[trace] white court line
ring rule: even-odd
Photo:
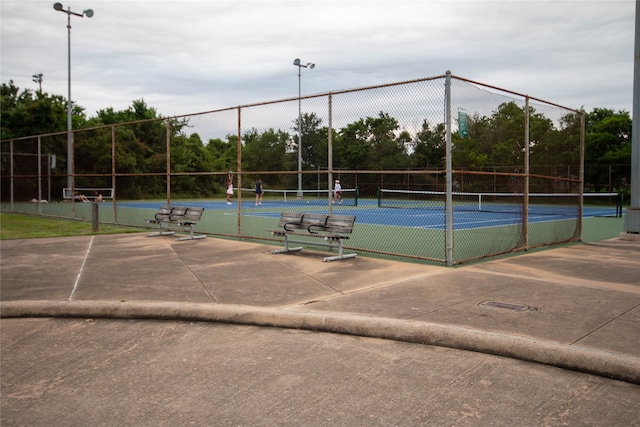
[[[86,253],[79,271],[72,291],[68,300],[72,301],[74,294],[76,291],[78,287],[79,281],[83,271],[92,246],[93,242],[95,236],[92,236],[88,247]]]

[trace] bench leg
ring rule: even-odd
[[[172,231],[164,230],[161,229],[157,232],[147,234],[147,237],[163,236],[167,236],[175,234],[175,231]]]
[[[177,241],[192,240],[199,239],[203,239],[207,237],[206,235],[189,235],[191,236],[180,237],[175,240]]]
[[[296,247],[290,248],[289,246],[288,235],[284,235],[285,240],[284,241],[284,248],[282,249],[274,250],[270,253],[275,254],[284,253],[298,251],[300,251],[304,248],[300,247]]]
[[[352,254],[339,255],[328,257],[323,258],[323,262],[329,262],[331,261],[345,259],[350,258],[354,258],[358,255],[356,253],[352,253]]]
[[[190,233],[188,237],[180,237],[175,240],[178,241],[191,240],[198,239],[202,239],[208,237],[205,235],[194,235],[194,231],[192,226],[190,229]]]
[[[158,226],[158,231],[156,232],[150,233],[145,236],[149,237],[162,236],[166,236],[175,234],[175,232],[170,230],[164,229],[163,228],[163,223],[161,222],[153,222],[149,224],[154,224]]]
[[[342,240],[338,240],[338,255],[323,258],[323,262],[329,262],[331,261],[357,257],[357,253],[347,254],[343,254],[343,251]]]

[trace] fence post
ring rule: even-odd
[[[453,242],[454,237],[453,228],[452,181],[452,146],[451,123],[451,71],[447,69],[445,83],[445,121],[446,169],[446,191],[445,214],[446,219],[445,232],[446,263],[449,267],[454,265]]]
[[[329,127],[328,138],[328,159],[327,190],[328,188],[327,195],[328,200],[327,201],[329,208],[329,214],[333,213],[332,197],[333,187],[333,140],[332,136],[333,132],[333,120],[332,97],[331,91],[328,96],[328,123]]]
[[[529,245],[529,237],[528,233],[529,217],[529,205],[530,179],[530,113],[529,96],[526,94],[525,101],[525,107],[524,140],[524,158],[524,171],[525,175],[524,178],[523,210],[521,243],[524,249],[528,251]]]
[[[625,210],[623,236],[628,237],[633,234],[635,239],[640,233],[640,126],[637,125],[640,121],[640,26],[638,23],[640,20],[640,5],[637,1],[635,13],[636,21],[635,30],[634,54],[633,104],[632,123],[637,124],[632,127],[631,146],[631,173],[630,206]]]
[[[167,205],[171,206],[171,123],[169,118],[167,117],[165,131],[166,129],[166,174],[166,193]]]
[[[99,230],[99,203],[94,201],[93,203],[92,201],[92,232],[98,232]]]

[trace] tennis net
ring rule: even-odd
[[[492,212],[521,215],[524,211],[525,201],[525,193],[457,192],[452,192],[452,206],[454,211],[463,211]],[[424,209],[445,210],[446,192],[386,189],[381,188],[378,192],[378,208]],[[556,215],[574,217],[579,216],[580,202],[580,193],[529,193],[528,211],[529,215]],[[594,216],[622,216],[622,200],[618,193],[584,193],[583,205],[583,215]]]
[[[308,190],[286,189],[263,189],[263,196],[262,203],[281,204],[287,204],[291,205],[296,204],[328,205],[330,196],[333,201],[333,192],[325,189]],[[358,202],[358,192],[357,188],[345,189],[341,189],[341,201],[336,201],[337,204],[349,206],[357,206]],[[247,203],[255,201],[255,189],[247,188],[242,188],[242,196],[244,200],[248,200]]]

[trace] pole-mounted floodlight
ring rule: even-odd
[[[315,68],[315,63],[308,63],[305,65],[302,64],[300,59],[296,58],[293,63],[293,65],[298,67],[299,95],[298,99],[299,101],[299,109],[298,132],[299,136],[298,143],[298,188],[297,197],[301,199],[303,195],[302,188],[302,131],[301,108],[301,68],[307,68],[311,69]]]
[[[73,145],[72,122],[71,80],[71,25],[70,21],[71,15],[82,17],[86,16],[90,19],[94,14],[93,10],[89,9],[84,10],[82,13],[72,12],[69,6],[66,11],[60,2],[56,2],[53,6],[54,10],[68,14],[68,21],[67,25],[68,33],[68,89],[67,112],[67,129],[68,133],[67,148],[67,185],[69,189],[73,188]]]

